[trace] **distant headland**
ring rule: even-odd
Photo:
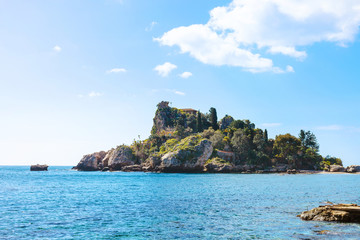
[[[328,156],[324,157],[319,154],[319,145],[315,135],[309,131],[300,130],[299,135],[295,137],[289,133],[278,135],[273,139],[269,138],[267,131],[256,127],[250,120],[237,120],[227,114],[218,122],[216,109],[212,107],[209,112],[205,114],[191,108],[181,109],[170,107],[168,101],[162,101],[157,106],[150,137],[145,140],[134,140],[130,146],[121,145],[108,151],[103,151],[85,155],[74,169],[81,171],[140,171],[163,172],[175,172],[248,173],[271,173],[282,172],[295,173],[301,170],[311,170],[341,172],[360,172],[360,166],[343,167],[341,159]]]

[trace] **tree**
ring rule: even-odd
[[[241,120],[237,120],[233,121],[230,125],[230,127],[239,129],[243,129],[245,127],[245,123]]]
[[[225,135],[219,130],[215,131],[214,135],[210,137],[210,141],[212,142],[212,146],[216,149],[223,150],[225,146],[225,142],[224,139]]]
[[[200,111],[198,111],[197,114],[197,130],[198,132],[202,132],[203,130],[202,117]]]
[[[265,129],[264,134],[264,139],[267,144],[268,141],[268,134],[267,129]]]
[[[210,113],[210,121],[211,125],[214,130],[218,130],[219,128],[217,121],[217,113],[215,108],[211,107],[209,111]]]
[[[240,158],[242,160],[247,161],[249,155],[251,143],[250,139],[249,139],[244,130],[240,129],[239,129],[235,131],[231,140],[231,143],[236,153]]]
[[[254,147],[255,147],[257,151],[263,151],[265,149],[266,143],[264,136],[264,134],[261,129],[256,129],[256,132],[254,137],[253,140]]]
[[[288,133],[289,134],[280,135],[276,136],[274,144],[274,149],[275,156],[279,159],[293,164],[296,158],[301,145],[301,141],[297,138]]]
[[[303,130],[301,130],[299,134],[299,138],[301,142],[301,146],[305,147],[306,148],[311,148],[318,152],[319,149],[319,143],[318,145],[316,137],[312,132],[308,131],[306,132]]]

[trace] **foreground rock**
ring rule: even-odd
[[[42,165],[39,164],[35,165],[31,165],[30,170],[31,171],[48,171],[48,166],[46,165]]]
[[[102,169],[102,161],[106,154],[106,152],[102,151],[100,152],[96,152],[92,154],[84,155],[83,157],[78,164],[74,169],[81,171],[97,171]]]
[[[302,220],[325,221],[348,222],[356,223],[360,223],[360,206],[359,206],[355,204],[338,204],[336,205],[330,205],[320,206],[311,210],[302,212],[299,216]]]
[[[122,170],[123,167],[133,165],[135,164],[135,156],[134,156],[130,147],[124,145],[120,145],[122,146],[119,146],[115,149],[110,150],[103,159],[102,162],[102,167],[108,167],[111,171],[115,171]]]

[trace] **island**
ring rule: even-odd
[[[319,145],[315,135],[310,131],[300,130],[299,135],[295,136],[288,133],[278,135],[273,139],[269,138],[267,130],[258,128],[249,120],[238,120],[227,114],[218,122],[216,109],[212,107],[207,114],[190,108],[179,109],[174,107],[170,107],[168,101],[163,101],[158,104],[149,138],[142,140],[134,140],[130,146],[120,145],[107,151],[101,151],[85,155],[73,169],[81,171],[134,171],[157,172],[188,173],[274,173],[285,172],[293,174],[303,170],[312,170],[338,172],[360,172],[360,166],[343,167],[341,159],[329,156],[324,157],[319,154]]]

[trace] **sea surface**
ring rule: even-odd
[[[187,174],[100,172],[78,172],[69,169],[72,167],[49,167],[49,172],[30,172],[29,167],[10,167],[0,166],[0,239],[360,239],[360,224],[351,224],[303,221],[296,216],[303,211],[315,207],[327,201],[338,203],[353,203],[360,204],[360,175],[342,174],[283,175],[279,174]]]

